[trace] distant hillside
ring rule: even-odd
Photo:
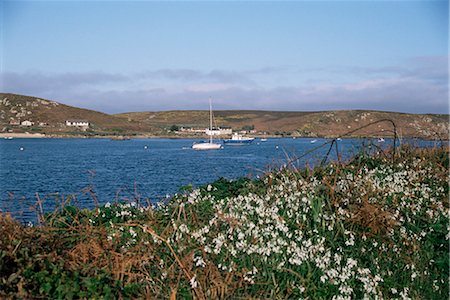
[[[28,96],[0,93],[0,132],[31,132],[58,135],[130,135],[134,134],[184,136],[180,133],[174,133],[167,130],[175,125],[179,127],[206,128],[209,123],[209,111],[174,111],[152,112],[136,112],[111,115],[100,112],[68,106],[54,101]],[[300,112],[259,111],[214,111],[215,126],[232,127],[235,131],[244,129],[248,130],[253,129],[255,134],[307,136],[313,137],[318,136],[332,137],[344,134],[372,122],[383,119],[392,119],[396,123],[399,135],[406,137],[439,138],[448,139],[449,133],[449,115],[425,114],[427,115],[374,111],[350,111]],[[353,133],[352,136],[388,136],[392,126],[388,123],[381,123]],[[73,127],[66,126],[65,121],[69,119],[76,119],[87,120],[90,124],[90,128],[86,131]],[[34,123],[30,128],[13,124],[24,121],[30,121]],[[185,137],[194,133],[184,132]]]
[[[229,126],[236,130],[243,128],[253,128],[258,132],[266,132],[270,134],[283,134],[303,136],[337,136],[378,120],[391,119],[396,123],[398,132],[402,136],[434,138],[438,137],[447,139],[449,134],[449,115],[423,114],[410,114],[391,112],[352,110],[346,111],[307,112],[250,111],[214,111],[214,118],[216,126]],[[142,122],[154,127],[166,128],[172,125],[201,128],[207,127],[209,120],[209,111],[165,111],[163,112],[138,112],[118,114],[117,116],[127,119]],[[381,123],[356,132],[352,136],[365,135],[375,135],[384,136],[389,135],[388,131],[393,129],[389,123]]]
[[[131,121],[111,115],[100,112],[68,106],[54,101],[28,96],[4,93],[0,93],[0,123],[2,131],[13,129],[16,133],[22,131],[43,132],[49,134],[78,134],[82,131],[74,127],[69,127],[65,126],[65,121],[69,119],[78,119],[87,120],[90,124],[90,128],[82,134],[124,134],[138,132],[144,132],[155,131],[146,124],[142,124],[135,121]],[[22,122],[27,120],[36,124],[30,128],[25,128],[21,126],[10,126],[16,122]]]

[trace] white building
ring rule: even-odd
[[[69,119],[71,120],[66,120],[66,126],[83,127],[89,127],[89,122],[86,120],[81,120]]]
[[[28,120],[24,120],[26,121],[22,121],[21,124],[23,126],[30,126],[35,125],[33,124],[35,123]]]
[[[197,129],[189,128],[181,127],[180,130],[182,132],[186,132],[201,133],[205,133],[205,129]]]
[[[208,135],[214,135],[212,136],[219,135],[231,135],[232,133],[232,129],[230,128],[213,128],[212,130],[208,129],[205,130],[205,133]]]

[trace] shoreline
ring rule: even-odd
[[[48,136],[44,134],[38,133],[0,133],[0,138],[7,138],[9,137],[14,138],[47,138]]]
[[[104,136],[98,135],[91,136],[81,135],[49,135],[38,133],[0,133],[0,139],[21,139],[25,138],[40,139],[52,139],[56,138],[63,139],[117,139],[118,135],[108,135]],[[209,138],[207,136],[190,136],[154,135],[140,135],[130,136],[124,135],[122,136],[131,139],[198,139],[200,140]],[[325,139],[334,139],[339,137],[337,136],[330,137],[324,136],[313,136],[315,137],[307,136],[261,136],[255,135],[254,138],[258,139],[262,138],[275,139],[287,138],[288,139],[298,138],[299,139],[303,138],[318,139],[316,138]],[[360,138],[364,139],[369,138],[381,138],[381,137],[390,139],[394,138],[391,136],[346,136],[340,138],[345,139],[351,139]],[[402,139],[419,139],[431,141],[435,141],[435,139],[428,138],[424,137],[410,136],[403,136]],[[228,137],[216,137],[215,140],[221,140]],[[450,139],[443,139],[440,141],[447,141]]]

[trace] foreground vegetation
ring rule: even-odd
[[[92,210],[79,209],[66,202],[54,213],[41,217],[42,226],[24,226],[3,214],[0,219],[0,297],[39,298],[179,298],[214,299],[218,298],[301,299],[374,299],[378,298],[417,299],[447,299],[449,292],[449,225],[448,221],[449,203],[449,155],[448,148],[428,149],[404,148],[393,160],[383,155],[360,155],[344,165],[332,163],[324,167],[303,170],[287,169],[269,173],[257,180],[243,179],[232,181],[222,179],[199,189],[187,191],[156,207],[133,203],[110,203]]]

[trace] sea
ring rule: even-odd
[[[106,139],[66,139],[50,138],[48,139],[24,139],[0,140],[0,211],[10,213],[15,218],[24,222],[36,222],[36,206],[39,200],[45,212],[52,211],[57,203],[69,198],[81,208],[92,208],[99,204],[118,201],[138,201],[148,203],[154,203],[168,199],[189,185],[195,188],[212,182],[222,177],[230,180],[242,177],[256,178],[271,170],[282,168],[287,165],[299,168],[316,166],[324,161],[337,160],[337,154],[344,160],[353,156],[363,148],[385,148],[393,145],[393,140],[378,141],[377,139],[344,139],[337,141],[331,149],[331,140],[316,138],[269,138],[266,142],[256,138],[252,144],[239,146],[223,144],[223,150],[197,151],[191,148],[193,143],[200,140],[188,139],[134,139],[121,141]],[[411,143],[427,146],[434,146],[434,142],[419,141],[415,140]]]

